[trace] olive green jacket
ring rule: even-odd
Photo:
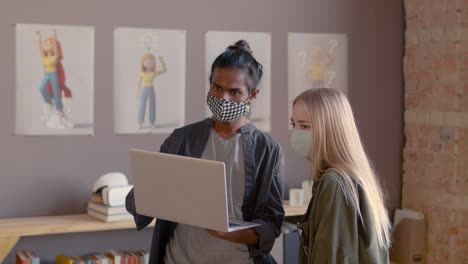
[[[364,225],[361,222],[356,206],[349,199],[347,200],[343,187],[342,178],[336,171],[331,171],[322,176],[313,186],[313,197],[310,202],[307,212],[299,223],[298,226],[301,244],[299,256],[299,263],[316,264],[324,264],[333,263],[344,264],[389,263],[388,249],[379,247],[376,235],[373,231],[373,222],[371,219],[369,203],[361,188],[358,189],[360,207]]]

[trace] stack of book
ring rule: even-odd
[[[120,252],[115,250],[111,250],[104,254],[93,255],[85,257],[73,257],[73,258],[62,255],[56,256],[56,264],[149,264],[149,250],[144,249],[139,251],[127,252]]]
[[[40,259],[34,252],[30,251],[20,251],[16,252],[16,263],[19,264],[40,264]]]
[[[105,222],[121,221],[133,219],[133,216],[126,211],[125,205],[115,206],[111,206],[90,201],[88,203],[87,214]]]
[[[133,217],[125,208],[125,197],[127,196],[129,189],[123,191],[121,187],[117,189],[111,190],[104,192],[97,193],[93,193],[91,197],[91,201],[88,202],[88,215],[89,215],[105,222],[123,221],[133,219]]]

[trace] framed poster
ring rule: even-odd
[[[114,29],[114,133],[121,134],[164,133],[170,133],[176,128],[183,126],[185,122],[185,72],[186,32],[182,30],[150,29],[140,28],[121,28]]]
[[[296,96],[306,90],[316,88],[335,88],[347,93],[348,91],[347,85],[348,81],[347,74],[347,39],[345,34],[324,34],[302,33],[288,33],[288,75],[289,111],[288,124],[292,111],[292,103]]]
[[[27,135],[93,135],[94,76],[94,27],[27,24],[16,24],[16,133]]]

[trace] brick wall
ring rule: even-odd
[[[427,218],[426,263],[447,263],[468,264],[468,0],[405,0],[406,24],[406,51],[404,61],[405,87],[405,128],[406,144],[404,150],[402,206],[423,212]]]

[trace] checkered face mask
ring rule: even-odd
[[[215,97],[208,93],[207,100],[207,104],[217,120],[221,122],[230,122],[238,119],[248,113],[250,108],[247,100],[239,103],[220,98]]]

